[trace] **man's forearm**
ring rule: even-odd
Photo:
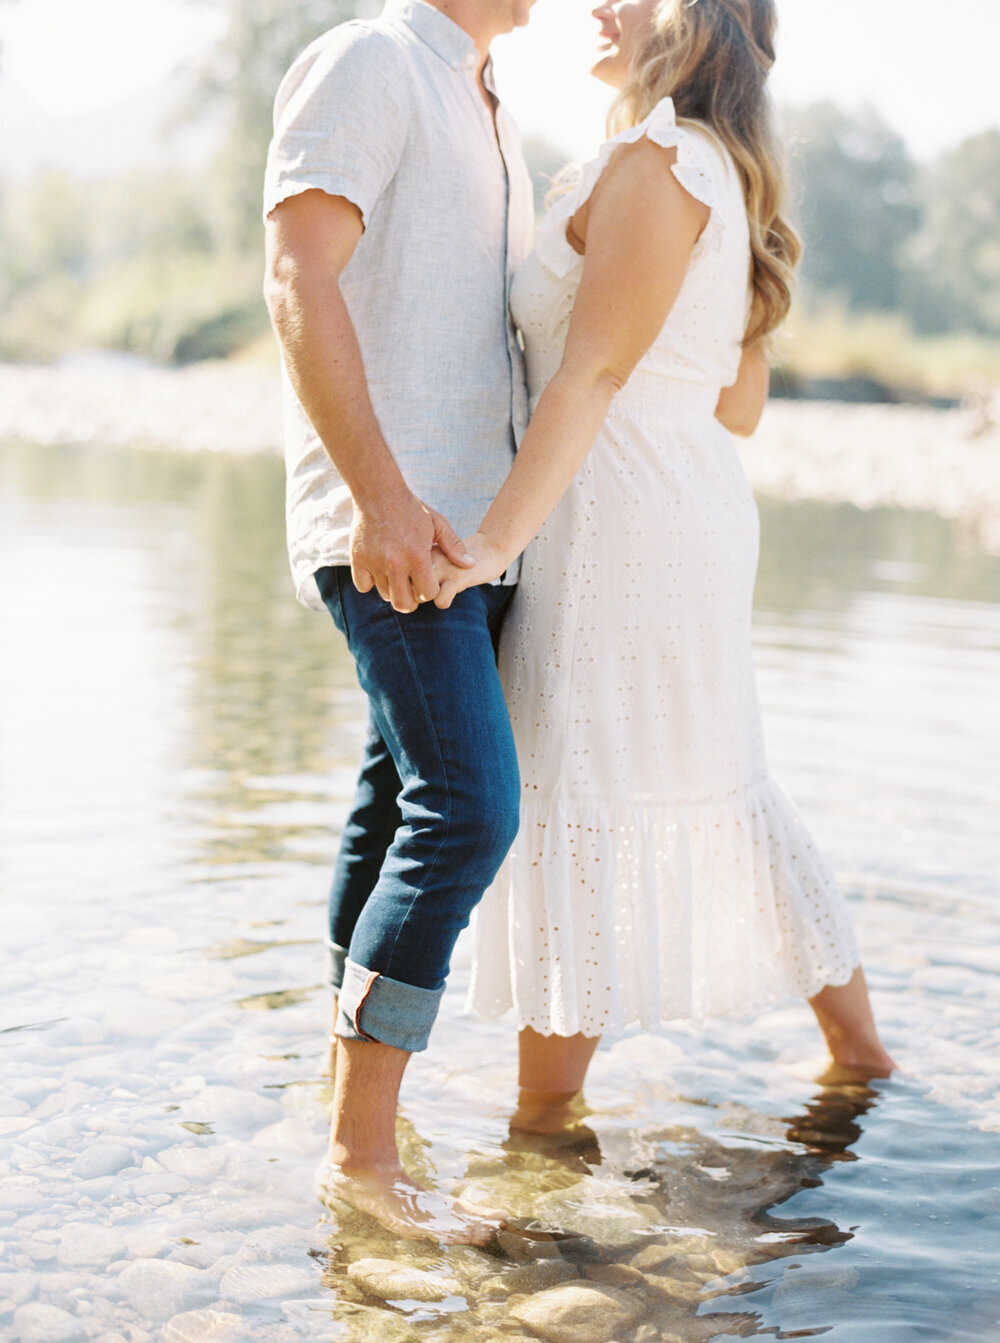
[[[290,278],[268,287],[268,306],[292,384],[304,410],[358,506],[364,508],[369,501],[410,493],[382,434],[370,402],[361,353],[350,315],[335,277],[310,277],[308,284]]]

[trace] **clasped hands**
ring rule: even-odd
[[[479,531],[463,542],[445,518],[411,495],[390,501],[383,497],[377,506],[363,508],[356,501],[350,541],[352,577],[357,590],[364,593],[373,589],[399,613],[408,613],[429,602],[447,610],[458,593],[471,586],[489,582],[503,574],[510,561]]]
[[[441,609],[447,609],[457,594],[470,587],[494,581],[504,573],[510,562],[483,533],[477,532],[464,540],[465,549],[474,561],[472,567],[461,567],[453,563],[443,551],[436,549],[431,553],[435,576],[440,586],[433,603]]]

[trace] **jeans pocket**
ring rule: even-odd
[[[346,574],[346,581],[351,582],[350,569],[345,566],[327,566],[316,570],[314,577],[321,597],[337,627],[350,643],[350,635],[345,606],[341,594],[341,584]]]

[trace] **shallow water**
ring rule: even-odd
[[[358,1215],[327,1213],[314,1199],[313,1178],[324,1144],[322,930],[327,874],[360,746],[362,701],[334,631],[291,600],[283,550],[280,464],[270,459],[11,447],[0,452],[0,879],[2,883],[0,1087],[0,1340],[19,1340],[469,1340],[547,1336],[571,1343],[821,1336],[846,1340],[995,1340],[1000,1334],[1000,904],[995,878],[1000,726],[1000,562],[934,515],[765,501],[756,639],[770,757],[848,887],[884,1034],[910,1075],[866,1088],[820,1088],[821,1049],[808,1009],[794,1001],[749,1020],[678,1026],[659,1039],[633,1035],[597,1055],[587,1096],[592,1112],[564,1145],[508,1137],[515,1049],[510,1027],[462,1015],[468,957],[462,949],[431,1049],[407,1073],[401,1134],[411,1168],[445,1188],[468,1187],[569,1233],[565,1240],[509,1241],[500,1255],[399,1244]],[[419,1302],[353,1267],[371,1257],[427,1269],[441,1300]],[[566,1323],[573,1290],[584,1313]]]

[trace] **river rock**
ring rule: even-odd
[[[643,1273],[662,1272],[671,1264],[675,1262],[684,1262],[674,1243],[666,1243],[654,1243],[646,1246],[631,1258],[630,1262],[631,1266]]]
[[[14,1319],[15,1338],[21,1343],[74,1343],[85,1338],[85,1333],[79,1322],[69,1313],[55,1306],[36,1302],[32,1302],[21,1307],[15,1312]]]
[[[126,1254],[124,1241],[120,1233],[114,1229],[90,1223],[68,1223],[61,1229],[57,1256],[59,1264],[68,1267],[83,1267],[102,1268]]]
[[[189,1181],[180,1176],[164,1171],[154,1171],[135,1177],[131,1182],[133,1193],[137,1196],[146,1198],[154,1196],[171,1196],[188,1192]]]
[[[633,1199],[610,1182],[587,1181],[582,1188],[566,1193],[559,1191],[544,1195],[536,1202],[536,1217],[562,1230],[588,1237],[600,1245],[610,1248],[626,1248],[640,1243],[658,1222],[660,1216],[654,1208]]]
[[[345,1343],[417,1343],[423,1343],[427,1336],[418,1330],[405,1318],[387,1311],[349,1302],[338,1303],[335,1318],[339,1330],[334,1336]]]
[[[574,1282],[564,1284],[531,1296],[510,1308],[509,1315],[553,1343],[605,1343],[619,1337],[644,1314],[644,1306],[623,1292],[609,1287]]]
[[[158,1159],[167,1170],[175,1175],[197,1180],[210,1180],[220,1175],[229,1160],[229,1153],[224,1145],[202,1146],[185,1142],[165,1149],[158,1154]]]
[[[244,1321],[239,1315],[209,1310],[199,1310],[176,1315],[166,1324],[161,1337],[161,1343],[239,1343]]]
[[[123,1144],[111,1142],[97,1142],[89,1146],[79,1154],[73,1166],[73,1175],[80,1179],[87,1180],[116,1175],[122,1170],[134,1164],[134,1156],[130,1149]]]
[[[220,1281],[219,1295],[226,1300],[242,1304],[250,1304],[263,1301],[297,1296],[314,1292],[318,1284],[318,1273],[292,1265],[259,1263],[238,1265],[227,1270]]]
[[[646,1278],[639,1270],[628,1265],[616,1263],[584,1265],[583,1276],[591,1281],[615,1288],[629,1290],[644,1283]]]
[[[0,1301],[6,1301],[17,1307],[27,1302],[35,1295],[38,1284],[38,1277],[34,1274],[28,1272],[0,1273]]]
[[[693,1278],[651,1274],[646,1274],[646,1284],[662,1296],[674,1302],[689,1306],[700,1300],[703,1292],[703,1283]]]
[[[267,1124],[279,1122],[284,1115],[278,1102],[261,1096],[252,1091],[223,1085],[205,1086],[194,1098],[184,1104],[185,1119],[213,1122],[231,1132],[251,1133]]]
[[[521,1292],[532,1293],[569,1281],[576,1280],[581,1276],[574,1265],[561,1259],[543,1259],[509,1270],[498,1276],[499,1283],[508,1295]]]
[[[131,1303],[144,1320],[161,1322],[202,1305],[206,1297],[214,1293],[214,1278],[204,1271],[171,1260],[143,1259],[129,1264],[121,1274],[119,1279]]]
[[[437,1302],[452,1296],[461,1295],[461,1285],[454,1280],[387,1259],[367,1258],[356,1261],[348,1267],[348,1277],[366,1292],[384,1301],[413,1300],[424,1302]]]

